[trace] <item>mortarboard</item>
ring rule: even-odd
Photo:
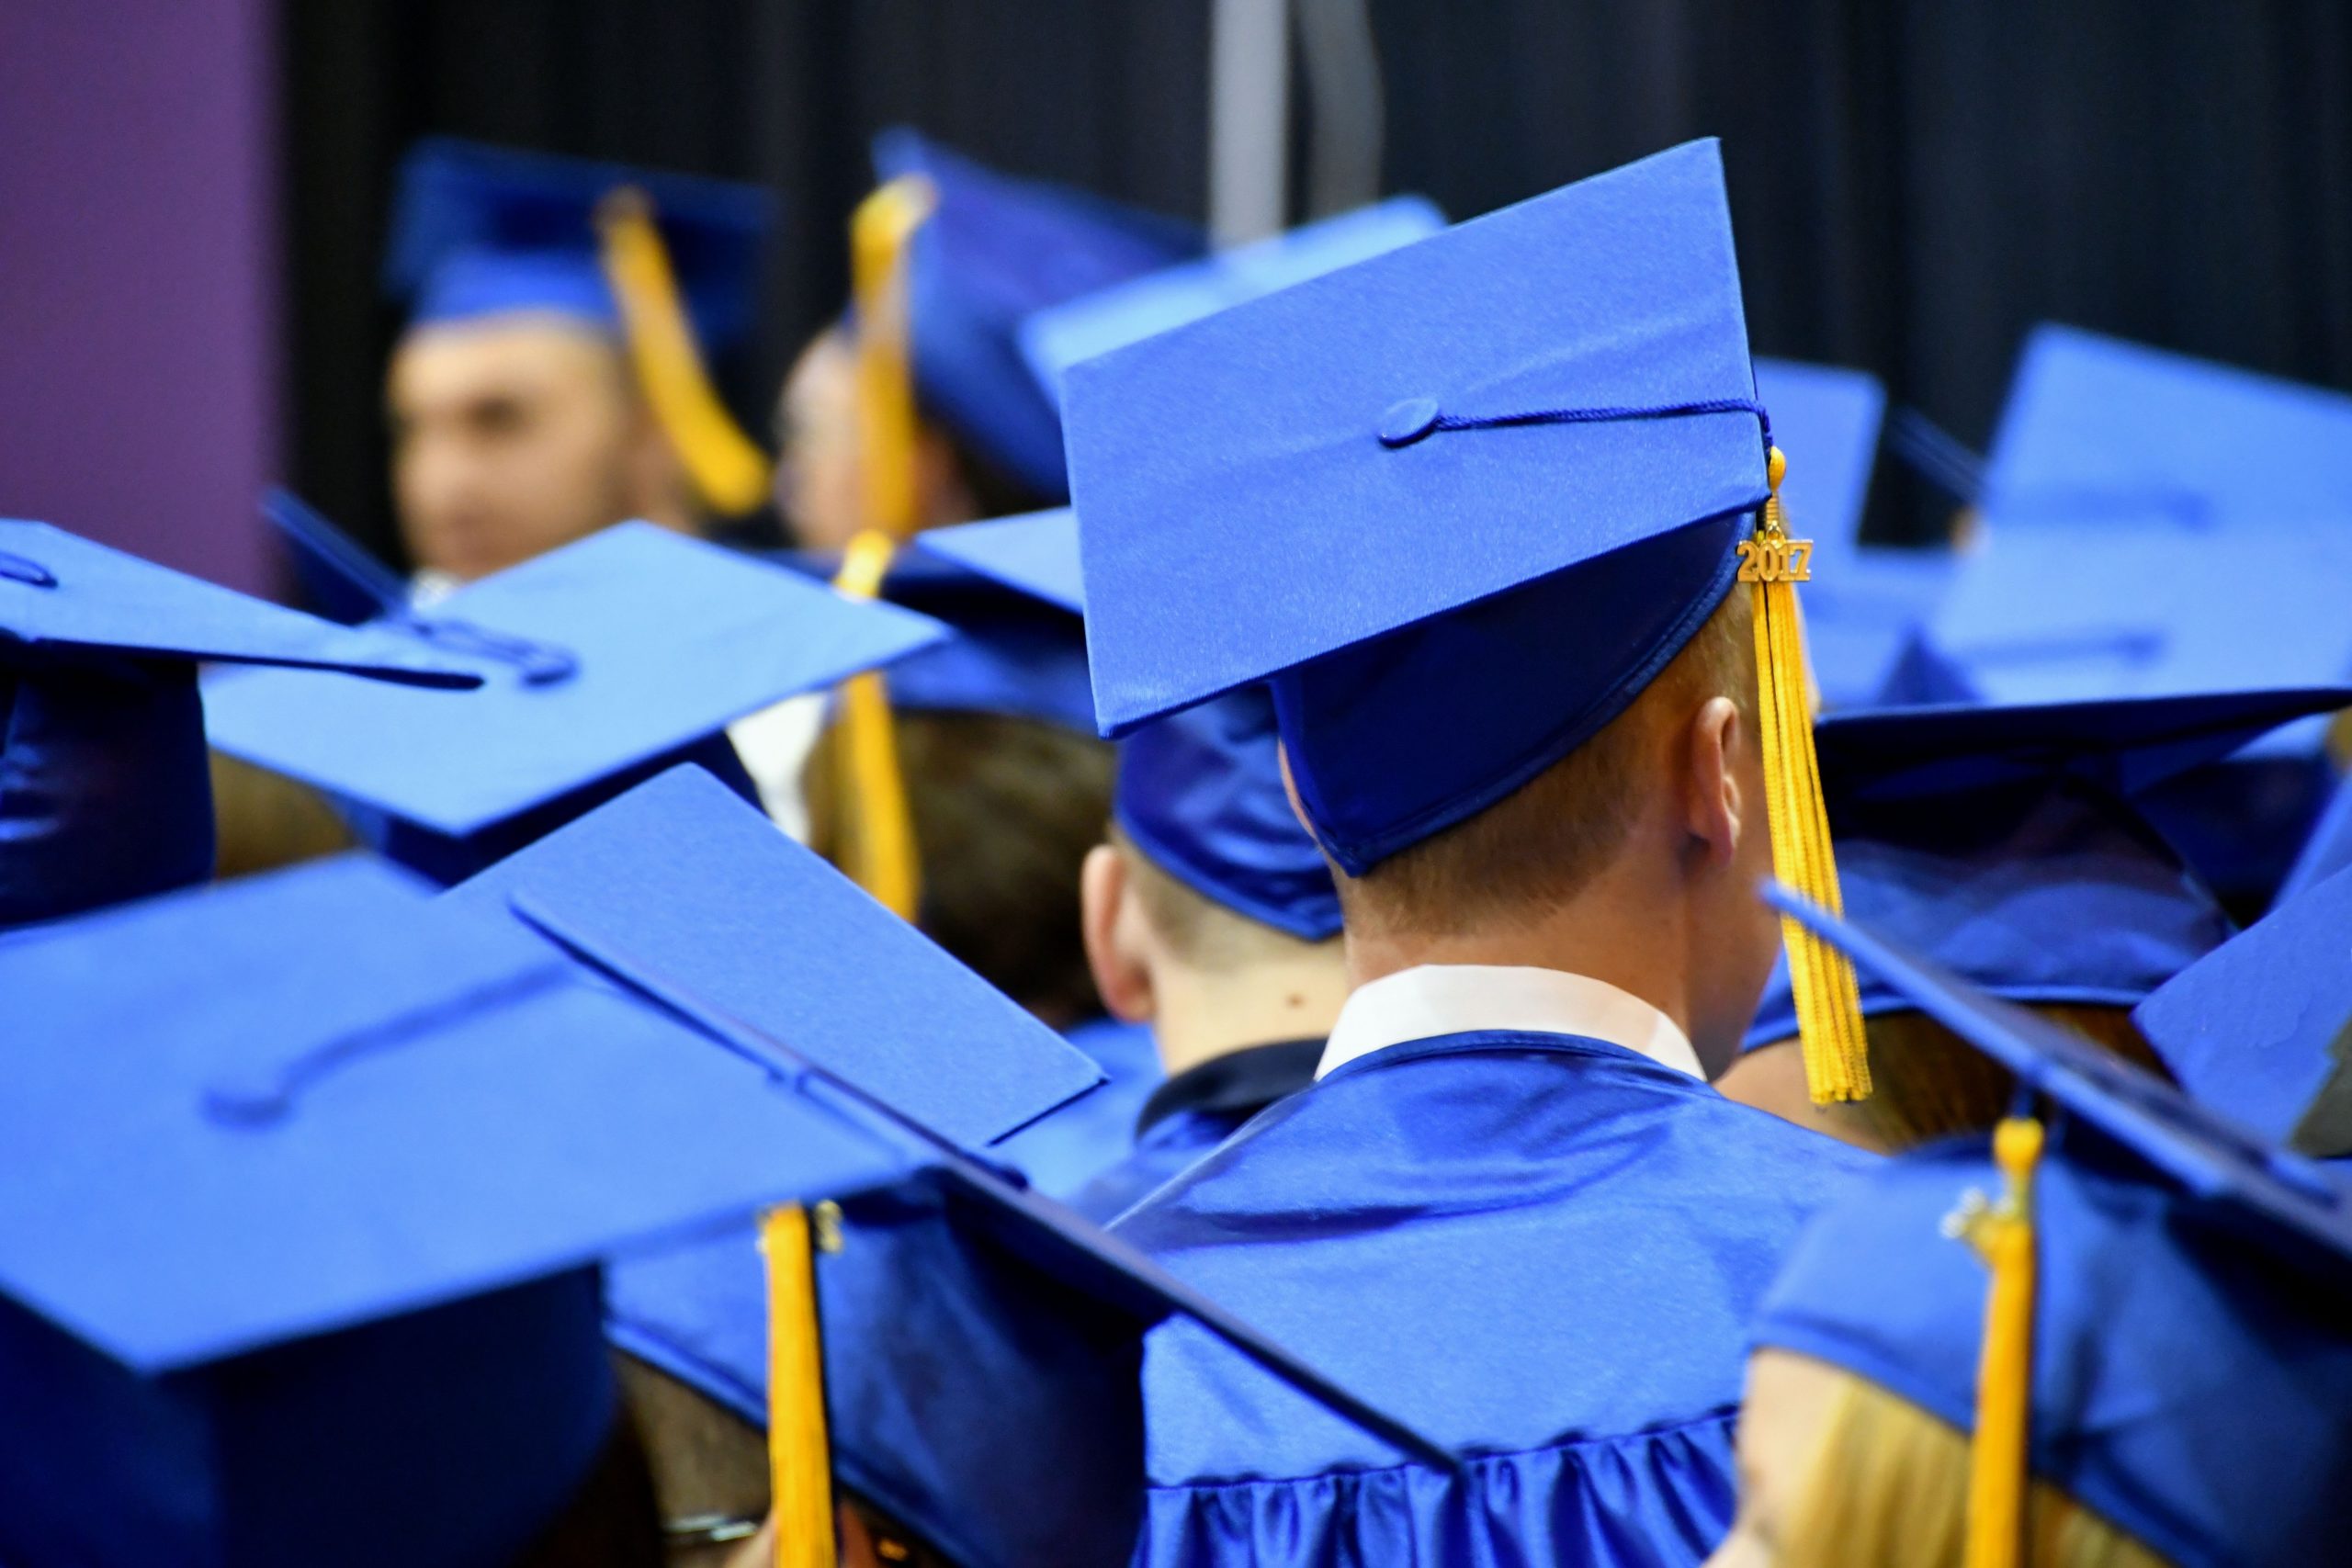
[[[451,900],[499,911],[516,895],[598,919],[627,912],[632,952],[736,1019],[791,1043],[795,1051],[970,1147],[992,1143],[1098,1083],[1102,1075],[1088,1058],[872,900],[814,852],[778,832],[752,807],[699,768],[679,767],[639,785],[449,891]],[[797,998],[819,991],[832,998],[821,1013],[804,1010]]]
[[[600,1324],[598,1262],[805,1194],[855,1190],[888,1177],[902,1162],[882,1143],[633,999],[591,984],[530,936],[442,903],[382,862],[354,855],[159,899],[0,941],[0,982],[11,1007],[0,1115],[17,1170],[0,1201],[0,1378],[10,1402],[0,1433],[0,1554],[13,1564],[512,1562],[565,1506],[605,1446],[618,1404]]]
[[[2015,1002],[2132,1007],[2229,938],[2234,929],[2213,896],[2142,813],[2134,799],[2177,774],[2236,750],[2270,728],[2352,701],[2352,687],[2011,706],[1923,706],[1829,716],[1815,734],[1847,914],[1874,930],[1897,936],[1987,992]],[[1747,1037],[1750,1048],[1793,1036],[1796,1022],[1784,976],[1775,975]],[[1865,976],[1859,989],[1864,1016],[1911,1009],[1899,988]]]
[[[813,1263],[824,1347],[825,1426],[834,1473],[963,1562],[986,1565],[1113,1558],[1133,1542],[1145,1500],[1140,1372],[1144,1332],[1172,1316],[1189,1319],[1327,1408],[1429,1463],[1453,1464],[1442,1449],[1338,1388],[1135,1250],[857,1086],[855,1066],[820,1066],[790,1043],[865,1014],[876,988],[925,990],[964,972],[950,958],[898,921],[872,924],[841,950],[866,949],[863,964],[834,964],[775,992],[781,1035],[747,1023],[658,971],[617,929],[642,930],[627,897],[583,897],[526,878],[507,890],[515,914],[582,959],[741,1052],[795,1074],[805,1093],[862,1111],[872,1126],[894,1133],[924,1168],[911,1181],[848,1197],[821,1214]],[[753,1421],[762,1418],[769,1373],[756,1256],[747,1234],[729,1246],[720,1238],[614,1271],[609,1307],[615,1342]],[[1001,1040],[931,1021],[938,1090],[979,1081],[972,1052],[1026,1054],[1021,1037],[1040,1028],[1006,1002],[994,1023]]]
[[[1314,833],[1350,875],[1485,809],[1548,768],[1625,709],[1749,571],[1758,605],[1767,787],[1790,834],[1774,847],[1790,874],[1835,897],[1826,842],[1818,840],[1792,590],[1795,553],[1785,537],[1747,341],[1720,153],[1698,141],[1073,367],[1064,408],[1082,552],[1098,722],[1113,735],[1244,685],[1269,682],[1291,774]],[[1789,926],[1802,979],[1815,1092],[1840,1099],[1868,1090],[1844,964]]]
[[[1057,401],[1065,373],[1074,364],[1420,239],[1445,227],[1442,212],[1424,197],[1404,195],[1104,288],[1035,312],[1020,324],[1020,344],[1035,376]]]
[[[914,379],[924,408],[986,461],[1046,501],[1059,501],[1068,495],[1060,425],[1053,401],[1037,385],[1022,358],[1019,326],[1031,313],[1200,254],[1204,239],[1195,228],[1069,189],[1001,175],[899,127],[881,133],[873,143],[873,163],[881,182],[918,175],[931,186],[934,203],[911,237],[906,300]]]
[[[2352,864],[2352,778],[2339,783],[2309,833],[2290,871],[2280,884],[2277,898],[2283,903]]]
[[[756,186],[434,138],[417,143],[401,167],[384,270],[386,291],[406,303],[412,326],[465,322],[521,312],[560,314],[611,333],[627,348],[650,404],[707,502],[729,515],[750,510],[766,498],[766,460],[732,423],[704,374],[702,352],[723,350],[747,335],[755,318],[763,250],[773,220],[769,195]]]
[[[2352,1519],[2352,1434],[2341,1414],[2352,1393],[2352,1341],[2343,1331],[2352,1288],[2352,1193],[2320,1169],[2047,1021],[1979,992],[1903,945],[1778,892],[1772,901],[1822,932],[1917,1005],[2018,1077],[2021,1110],[1993,1138],[1945,1141],[1888,1162],[1848,1199],[1826,1211],[1798,1246],[1760,1313],[1753,1341],[1841,1367],[1973,1436],[1975,1461],[1969,1537],[1995,1552],[1971,1562],[2019,1562],[2026,1476],[2046,1480],[2163,1557],[2186,1567],[2319,1562],[2332,1556]],[[2024,1112],[2030,1094],[2050,1107],[2048,1129]]]
[[[347,673],[409,686],[459,688],[481,683],[469,667],[387,632],[349,630],[133,558],[41,523],[0,520],[0,928],[51,919],[206,880],[213,871],[214,832],[196,665],[206,660],[274,664]]]
[[[1114,819],[1155,864],[1204,897],[1306,941],[1322,941],[1340,930],[1338,899],[1327,864],[1292,811],[1283,784],[1273,713],[1265,692],[1253,686],[1171,715],[1132,732],[1123,744],[1113,799]],[[1049,604],[1083,613],[1077,516],[1067,510],[930,531],[918,546]]]
[[[342,691],[277,672],[215,676],[206,691],[217,746],[392,819],[388,850],[441,881],[455,881],[689,752],[710,756],[749,792],[721,732],[731,720],[901,656],[943,635],[933,622],[890,606],[851,602],[782,568],[640,523],[622,524],[458,590],[425,613],[399,612],[389,624],[481,671],[488,684],[463,703],[427,704],[394,688]]]
[[[2282,516],[2330,516],[2341,525],[2352,488],[2352,396],[2161,351],[2065,326],[2044,323],[2030,336],[1999,421],[1985,475],[1984,506],[1992,523],[2100,520],[2137,523],[2151,516],[2190,525],[2257,521]]]
[[[2189,1096],[2256,1130],[2266,1138],[2330,1159],[2352,1156],[2352,1126],[2342,1089],[2352,1044],[2352,875],[2338,873],[2302,890],[2162,987],[2138,1007],[2134,1020],[2162,1061]]]

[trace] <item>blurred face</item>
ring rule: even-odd
[[[629,479],[644,421],[626,385],[620,355],[607,337],[560,316],[520,313],[413,329],[395,349],[388,387],[396,508],[405,544],[418,566],[469,581],[537,556],[631,515],[639,509]]]
[[[1704,1568],[1771,1568],[1786,1561],[1784,1551],[1808,1493],[1823,1440],[1828,1430],[1843,1373],[1822,1363],[1782,1351],[1764,1349],[1750,1359],[1738,1433],[1739,1506],[1732,1529],[1706,1563]]]
[[[798,544],[808,549],[836,550],[844,547],[863,524],[864,502],[856,400],[856,368],[854,352],[845,334],[836,328],[817,335],[796,363],[785,385],[777,412],[779,460],[776,469],[776,504]]]

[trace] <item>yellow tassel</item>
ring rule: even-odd
[[[920,864],[885,677],[874,671],[850,679],[840,688],[838,793],[843,804],[842,870],[876,900],[912,924],[921,907]],[[868,528],[852,538],[833,586],[846,596],[871,600],[878,592],[897,547],[888,536]]]
[[[1770,491],[1753,538],[1740,543],[1739,581],[1751,584],[1759,688],[1759,739],[1775,874],[1782,883],[1835,914],[1842,908],[1813,737],[1812,693],[1794,583],[1810,580],[1811,542],[1787,538],[1779,491],[1785,470],[1785,457],[1774,446],[1767,458]],[[1862,1100],[1871,1092],[1866,1042],[1853,969],[1848,957],[1791,917],[1783,917],[1781,926],[1810,1094],[1815,1104]]]
[[[629,359],[652,412],[705,503],[721,515],[740,515],[757,508],[770,494],[771,466],[763,452],[737,426],[707,378],[648,197],[635,187],[623,187],[605,197],[596,209],[604,270],[618,305]]]
[[[912,536],[920,522],[916,479],[918,423],[910,357],[904,259],[909,243],[935,203],[933,188],[920,176],[905,176],[883,185],[861,202],[852,219],[853,285],[857,311],[856,386],[866,525],[899,541]]]
[[[768,1286],[768,1384],[771,1517],[775,1538],[775,1568],[834,1568],[836,1554],[829,1447],[824,1399],[822,1348],[817,1313],[811,1234],[808,1212],[797,1204],[772,1209],[762,1222],[761,1238]]]
[[[2011,1116],[1997,1125],[1994,1139],[1994,1157],[2004,1174],[2006,1191],[1998,1203],[1988,1205],[1975,1193],[1947,1227],[1968,1240],[1988,1265],[1990,1275],[1972,1450],[1965,1568],[2016,1568],[2022,1555],[2025,1503],[2028,1495],[2031,1356],[2037,1279],[2032,1183],[2044,1142],[2044,1128],[2031,1118]]]

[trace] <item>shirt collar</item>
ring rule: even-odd
[[[1613,1043],[1703,1081],[1704,1074],[1685,1034],[1669,1018],[1646,1002],[1604,981],[1559,970],[1529,966],[1426,964],[1396,972],[1357,987],[1341,1009],[1316,1071],[1317,1079],[1362,1055],[1406,1042],[1473,1032],[1539,1032],[1574,1035]]]

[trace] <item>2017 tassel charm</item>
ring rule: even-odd
[[[1758,719],[1775,874],[1780,880],[1832,913],[1843,913],[1813,738],[1809,681],[1794,583],[1809,580],[1813,542],[1788,538],[1780,491],[1787,462],[1777,446],[1767,454],[1770,490],[1754,538],[1740,542],[1738,581],[1751,585],[1759,693]],[[1860,1100],[1871,1094],[1866,1040],[1851,961],[1793,919],[1783,917],[1782,932],[1811,1099],[1816,1105]]]

